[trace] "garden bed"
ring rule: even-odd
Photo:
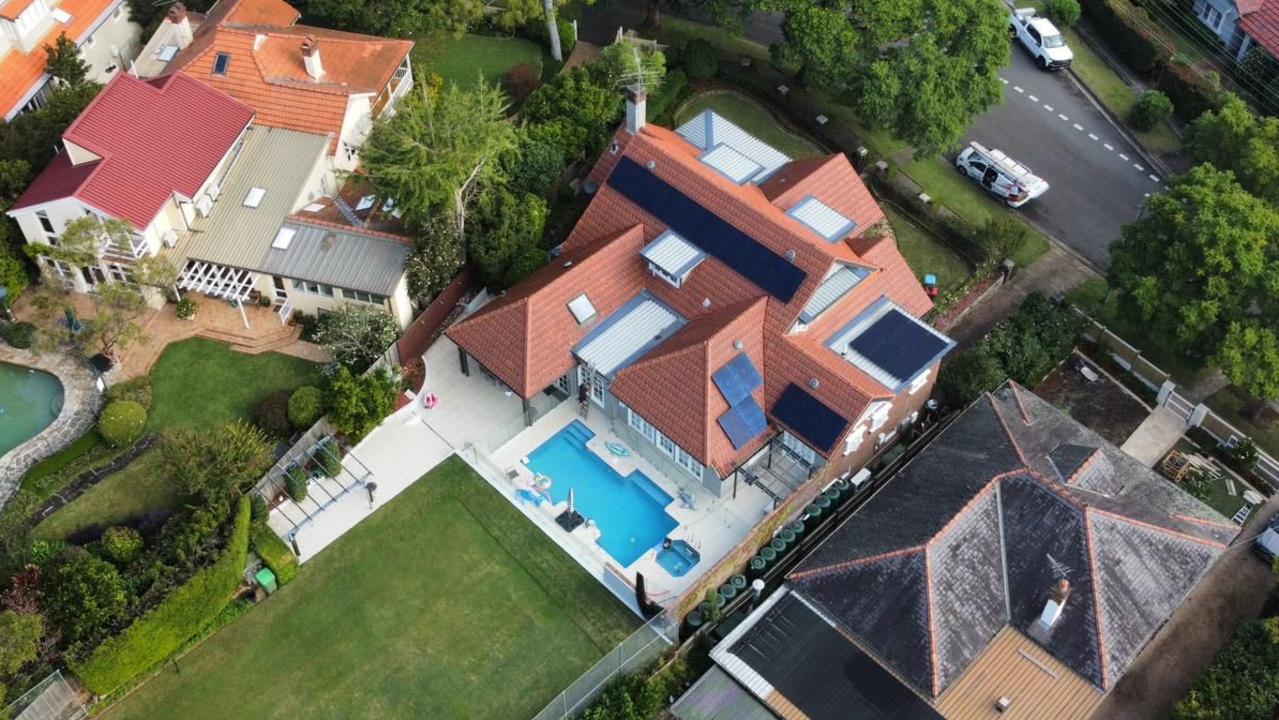
[[[1150,408],[1132,396],[1128,391],[1099,370],[1096,365],[1077,354],[1072,358],[1077,358],[1100,376],[1096,382],[1088,382],[1069,358],[1047,377],[1033,392],[1065,411],[1072,418],[1100,435],[1114,445],[1121,446],[1151,413]]]

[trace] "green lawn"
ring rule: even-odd
[[[1279,457],[1279,422],[1272,421],[1261,424],[1255,423],[1249,416],[1253,400],[1242,390],[1233,386],[1228,386],[1208,397],[1206,404],[1237,428],[1251,437],[1258,447],[1270,455]]]
[[[163,456],[159,450],[153,448],[140,456],[125,468],[104,478],[81,496],[40,523],[33,531],[34,538],[64,540],[84,530],[95,527],[101,529],[140,517],[153,510],[173,508],[182,500],[181,490],[167,483],[161,471]]]
[[[427,71],[439,74],[444,80],[465,87],[474,86],[481,75],[488,83],[500,83],[507,71],[521,64],[530,64],[541,76],[543,60],[541,47],[528,40],[474,35],[455,37],[451,35],[420,35],[412,38],[416,43],[411,55],[416,75],[424,75]]]
[[[500,720],[531,717],[638,625],[637,619],[602,586],[458,458],[448,460],[304,566],[297,580],[177,662],[172,664],[105,714],[110,719],[147,718],[361,718],[365,717]]]
[[[23,477],[23,485],[34,489],[42,487],[44,479],[58,472],[71,463],[89,452],[103,440],[95,429],[90,431],[78,438],[68,446],[31,467]],[[42,493],[40,498],[47,497],[49,493]]]
[[[258,402],[272,391],[320,382],[319,365],[309,361],[277,353],[250,355],[233,351],[227,345],[207,339],[193,338],[168,345],[152,370],[153,401],[148,424],[148,430],[161,430],[173,427],[211,428],[239,419],[249,419]]]
[[[691,98],[675,112],[675,121],[678,126],[709,108],[778,150],[795,159],[818,156],[824,154],[821,148],[811,142],[784,129],[770,112],[756,101],[737,92],[726,90],[714,90],[701,93]]]
[[[757,61],[769,61],[768,47],[718,27],[690,21],[664,14],[661,20],[661,27],[658,38],[663,44],[682,49],[690,39],[698,38],[706,40],[722,52],[733,55],[750,57]]]
[[[972,273],[972,267],[964,260],[930,234],[910,221],[905,215],[894,208],[885,204],[884,208],[894,231],[899,249],[918,278],[929,273],[937,275],[940,288],[946,290],[958,285]]]

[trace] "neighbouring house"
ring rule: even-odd
[[[546,266],[446,331],[459,350],[462,373],[478,370],[500,382],[523,401],[526,425],[536,420],[532,399],[543,392],[568,398],[583,393],[627,444],[672,478],[692,478],[718,497],[738,479],[761,486],[777,500],[804,486],[856,472],[916,418],[933,385],[939,361],[955,344],[919,319],[932,305],[898,250],[878,205],[843,154],[795,161],[708,110],[674,131],[646,123],[643,91],[628,93],[627,118],[587,180],[593,199],[556,257]],[[780,466],[793,469],[785,487],[767,488],[745,465],[768,455],[775,476]]]
[[[975,718],[1076,719],[1090,717],[1241,529],[1031,392],[1009,383],[970,406],[790,572],[785,582],[711,651],[716,668],[672,708],[681,720],[705,720],[711,708],[737,704],[743,718],[769,716],[831,720],[858,717],[967,720]]]
[[[257,125],[330,137],[329,155],[335,170],[356,170],[359,151],[376,118],[392,110],[396,102],[412,88],[413,80],[409,56],[413,41],[374,37],[295,24],[301,14],[282,0],[219,0],[205,16],[188,11],[181,2],[175,3],[141,52],[133,69],[143,79],[181,71],[244,102],[255,110]]]
[[[1225,50],[1240,62],[1256,47],[1273,58],[1279,58],[1279,0],[1197,0],[1194,4],[1194,14],[1199,21],[1213,32],[1222,43]]]
[[[410,239],[319,218],[318,212],[330,206],[334,171],[329,160],[330,136],[256,124],[254,109],[180,71],[147,81],[123,74],[111,81],[63,135],[63,148],[9,211],[30,243],[56,245],[68,223],[87,214],[126,221],[136,230],[127,247],[103,244],[96,264],[73,267],[49,256],[40,260],[47,272],[73,291],[91,292],[102,282],[130,282],[130,264],[142,258],[163,253],[180,272],[178,291],[197,292],[239,303],[254,302],[274,307],[284,322],[295,309],[314,314],[350,302],[381,305],[404,327],[413,314],[402,271]]]
[[[63,33],[79,46],[81,57],[89,67],[91,80],[106,82],[131,62],[138,48],[142,28],[130,21],[128,4],[123,0],[0,0],[0,114],[6,122],[25,110],[43,106],[47,99],[51,78],[45,71],[47,56],[45,48],[54,44]]]

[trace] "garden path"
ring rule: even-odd
[[[1177,442],[1188,428],[1184,420],[1166,407],[1160,406],[1154,409],[1146,419],[1121,446],[1122,450],[1148,467],[1153,467]]]

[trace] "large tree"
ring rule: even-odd
[[[471,256],[484,282],[492,287],[505,288],[512,286],[526,274],[528,261],[536,257],[531,253],[537,249],[545,226],[548,210],[545,201],[539,196],[527,193],[517,194],[503,189],[490,194],[477,204],[476,230],[472,239]],[[533,270],[545,261],[544,251],[541,255],[542,263],[533,264]],[[516,259],[524,261],[517,267]]]
[[[1215,360],[1228,379],[1255,399],[1248,411],[1254,419],[1259,418],[1268,400],[1279,399],[1279,323],[1272,318],[1270,327],[1253,317],[1245,320],[1231,323],[1216,354]]]
[[[1152,332],[1166,335],[1196,356],[1205,359],[1216,353],[1231,325],[1273,304],[1274,276],[1279,270],[1273,239],[1279,232],[1279,212],[1245,191],[1229,172],[1220,171],[1209,165],[1200,165],[1169,183],[1167,191],[1149,198],[1143,218],[1123,228],[1122,238],[1111,247],[1110,284],[1124,296],[1123,309]]]
[[[445,32],[460,36],[484,18],[486,4],[483,0],[379,0],[305,0],[300,6],[306,22],[340,30],[401,37],[424,32]]]
[[[1187,138],[1186,148],[1196,161],[1210,163],[1219,169],[1233,171],[1242,186],[1250,192],[1272,204],[1279,205],[1279,117],[1257,117],[1245,102],[1231,93],[1220,110],[1204,112],[1191,126]]]
[[[803,81],[843,96],[870,126],[887,129],[913,146],[918,154],[932,154],[958,144],[972,117],[1000,103],[1003,93],[998,74],[1011,58],[1007,32],[1007,6],[996,0],[831,0],[820,5],[804,0],[758,0],[758,9],[785,12],[784,39],[774,50],[780,60],[800,65]]]
[[[45,71],[54,78],[66,85],[80,85],[87,80],[89,68],[80,55],[79,46],[64,33],[60,33],[54,44],[45,46],[46,58]]]
[[[348,304],[321,316],[315,335],[315,342],[329,348],[338,364],[356,373],[362,373],[376,361],[398,337],[399,329],[394,320],[385,308],[379,306]]]
[[[506,119],[507,100],[499,87],[481,81],[473,90],[464,90],[451,83],[437,94],[417,89],[401,100],[394,115],[377,121],[362,151],[362,161],[376,190],[381,196],[395,198],[410,222],[422,221],[443,210],[452,215],[457,238],[465,244],[467,213],[477,194],[490,183],[498,168],[497,157],[514,144],[514,128]]]

